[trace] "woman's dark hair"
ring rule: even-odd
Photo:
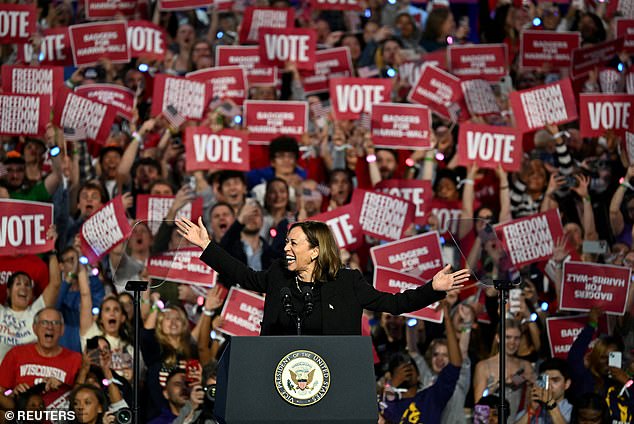
[[[326,281],[335,279],[339,271],[343,266],[340,256],[339,248],[331,231],[328,225],[322,222],[316,221],[301,221],[293,224],[289,229],[289,233],[293,228],[298,227],[302,229],[306,236],[308,242],[311,247],[319,247],[319,254],[317,258],[314,273],[314,277],[315,281]]]
[[[270,208],[271,206],[268,201],[268,197],[272,189],[273,183],[278,182],[283,183],[286,189],[287,195],[289,195],[289,189],[288,184],[283,178],[276,177],[271,180],[267,182],[266,187],[264,199],[264,209],[270,212]],[[286,209],[288,211],[290,211],[290,200],[291,199],[287,200]]]
[[[24,276],[28,278],[31,282],[32,289],[34,284],[32,279],[31,278],[26,272],[22,271],[17,271],[12,274],[9,278],[7,282],[7,291],[11,289],[16,281],[17,277],[22,276]],[[11,299],[9,295],[7,295],[7,299],[6,300],[7,306],[11,307]]]
[[[334,177],[338,174],[343,174],[346,178],[350,184],[351,188],[350,192],[345,202],[345,205],[349,203],[351,199],[354,187],[354,174],[350,170],[346,169],[333,169],[328,175],[327,182],[328,188],[332,184]]]
[[[74,405],[77,395],[80,391],[85,390],[92,392],[95,396],[99,403],[102,408],[102,412],[98,418],[97,423],[101,423],[101,418],[108,408],[108,404],[106,396],[104,392],[98,388],[92,385],[88,384],[82,384],[75,387],[72,391],[69,398],[69,409],[74,410]]]
[[[450,8],[441,7],[440,8],[436,8],[431,11],[428,16],[422,38],[426,40],[430,40],[435,41],[441,36],[441,29],[444,23],[449,17],[451,13]]]
[[[607,33],[604,26],[602,19],[597,15],[589,12],[584,15],[589,17],[593,22],[597,30],[593,33],[591,38],[583,39],[583,42],[588,43],[599,43],[605,41],[607,37]]]
[[[580,396],[574,404],[572,410],[570,424],[579,424],[579,414],[580,410],[585,409],[601,412],[601,424],[611,424],[611,420],[610,411],[603,397],[595,393],[587,393]]]

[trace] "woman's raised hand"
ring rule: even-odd
[[[470,271],[467,269],[463,269],[455,272],[451,272],[451,265],[447,265],[432,278],[432,285],[433,289],[439,291],[445,291],[463,288],[465,282],[469,280]]]
[[[210,241],[210,238],[206,228],[204,225],[201,216],[198,220],[198,225],[186,218],[178,218],[175,222],[179,234],[193,244],[198,246],[202,249],[206,248]]]

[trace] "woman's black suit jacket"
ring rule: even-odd
[[[386,312],[397,315],[418,310],[444,298],[447,293],[434,290],[430,283],[413,290],[407,290],[396,295],[378,291],[367,282],[358,270],[341,269],[334,281],[326,281],[321,288],[322,322],[324,335],[361,335],[361,321],[363,309]],[[221,275],[224,281],[233,284],[239,284],[242,288],[266,294],[263,319],[261,326],[261,335],[275,335],[272,329],[283,311],[281,289],[285,287],[290,288],[295,287],[295,273],[289,272],[283,259],[274,261],[268,270],[257,272],[252,270],[226,252],[212,240],[199,258]]]

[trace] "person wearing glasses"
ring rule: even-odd
[[[6,355],[0,364],[0,409],[14,409],[14,398],[37,385],[43,385],[43,400],[47,407],[56,406],[58,402],[62,402],[67,392],[71,390],[77,374],[81,367],[83,357],[79,353],[66,349],[59,344],[60,338],[64,331],[64,324],[62,315],[57,309],[50,307],[45,307],[35,314],[32,325],[32,329],[37,338],[37,342],[13,347]]]

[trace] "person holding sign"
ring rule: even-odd
[[[331,231],[325,223],[314,221],[304,221],[293,224],[288,232],[285,248],[285,259],[277,260],[265,271],[255,272],[231,256],[211,240],[201,219],[196,224],[187,219],[183,218],[176,221],[179,233],[192,243],[203,249],[201,260],[218,272],[224,280],[239,284],[246,289],[266,294],[263,320],[261,326],[261,335],[286,335],[295,334],[296,328],[295,323],[285,311],[294,308],[303,319],[303,333],[316,335],[361,335],[361,317],[364,309],[388,312],[395,315],[418,310],[445,297],[447,291],[461,288],[469,280],[469,272],[466,268],[453,273],[448,265],[433,277],[431,282],[415,289],[396,294],[389,294],[375,290],[358,271],[343,269],[338,247]]]

